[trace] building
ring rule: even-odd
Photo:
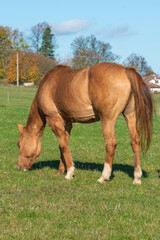
[[[144,76],[142,77],[144,81],[148,84],[152,92],[156,93],[160,93],[160,79],[156,74],[152,74],[148,76]]]

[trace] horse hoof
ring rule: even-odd
[[[66,174],[65,179],[70,180],[74,177],[73,176],[75,168],[73,165],[67,172],[67,176]]]
[[[67,177],[67,174],[65,177],[66,180],[70,180],[74,178],[72,177]]]
[[[134,179],[133,184],[136,185],[141,185],[141,179]]]
[[[96,181],[99,183],[105,183],[105,181],[103,177],[102,176]]]

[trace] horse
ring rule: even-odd
[[[102,131],[105,142],[106,158],[101,176],[98,180],[99,183],[103,183],[110,179],[112,168],[113,160],[117,143],[116,141],[114,127],[118,116],[122,113],[126,121],[129,130],[131,141],[131,145],[134,155],[134,174],[133,184],[139,185],[141,182],[142,171],[140,165],[140,149],[147,150],[151,141],[152,125],[152,118],[153,110],[152,97],[149,88],[136,69],[132,67],[128,67],[115,63],[103,62],[105,63],[99,63],[90,67],[82,69],[75,69],[68,66],[60,65],[49,71],[41,80],[38,89],[31,106],[27,121],[26,126],[17,123],[20,134],[18,141],[19,151],[19,155],[17,165],[17,169],[26,171],[30,170],[35,160],[39,155],[41,151],[41,139],[46,123],[47,123],[57,138],[59,143],[60,155],[60,163],[58,169],[57,174],[63,174],[67,169],[66,179],[71,180],[73,177],[75,169],[68,143],[72,127],[72,123],[92,123],[100,120],[102,125]]]

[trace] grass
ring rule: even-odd
[[[146,155],[141,155],[141,166],[143,170],[142,185],[137,187],[132,184],[133,178],[133,154],[130,145],[130,140],[126,124],[121,115],[116,124],[116,136],[118,144],[116,151],[113,167],[112,180],[101,185],[96,182],[101,175],[105,157],[104,141],[102,135],[100,122],[86,125],[80,124],[74,124],[70,140],[70,146],[74,162],[76,166],[75,177],[72,181],[65,181],[64,176],[56,176],[59,160],[59,154],[58,143],[55,137],[47,126],[42,138],[42,151],[31,172],[21,172],[16,169],[16,165],[18,157],[18,148],[16,144],[19,134],[17,126],[17,122],[25,124],[36,89],[28,88],[4,87],[0,87],[0,239],[6,240],[15,239],[29,240],[32,239],[72,239],[76,240],[81,239],[93,239],[97,240],[116,239],[159,239],[160,233],[159,227],[160,205],[160,201],[159,186],[160,182],[157,171],[160,166],[159,161],[160,118],[158,114],[154,117],[154,127],[151,146]],[[155,96],[156,109],[160,109],[160,95]]]

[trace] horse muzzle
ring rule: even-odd
[[[18,170],[29,171],[29,169],[27,169],[20,165],[21,166],[17,166],[17,168]]]

